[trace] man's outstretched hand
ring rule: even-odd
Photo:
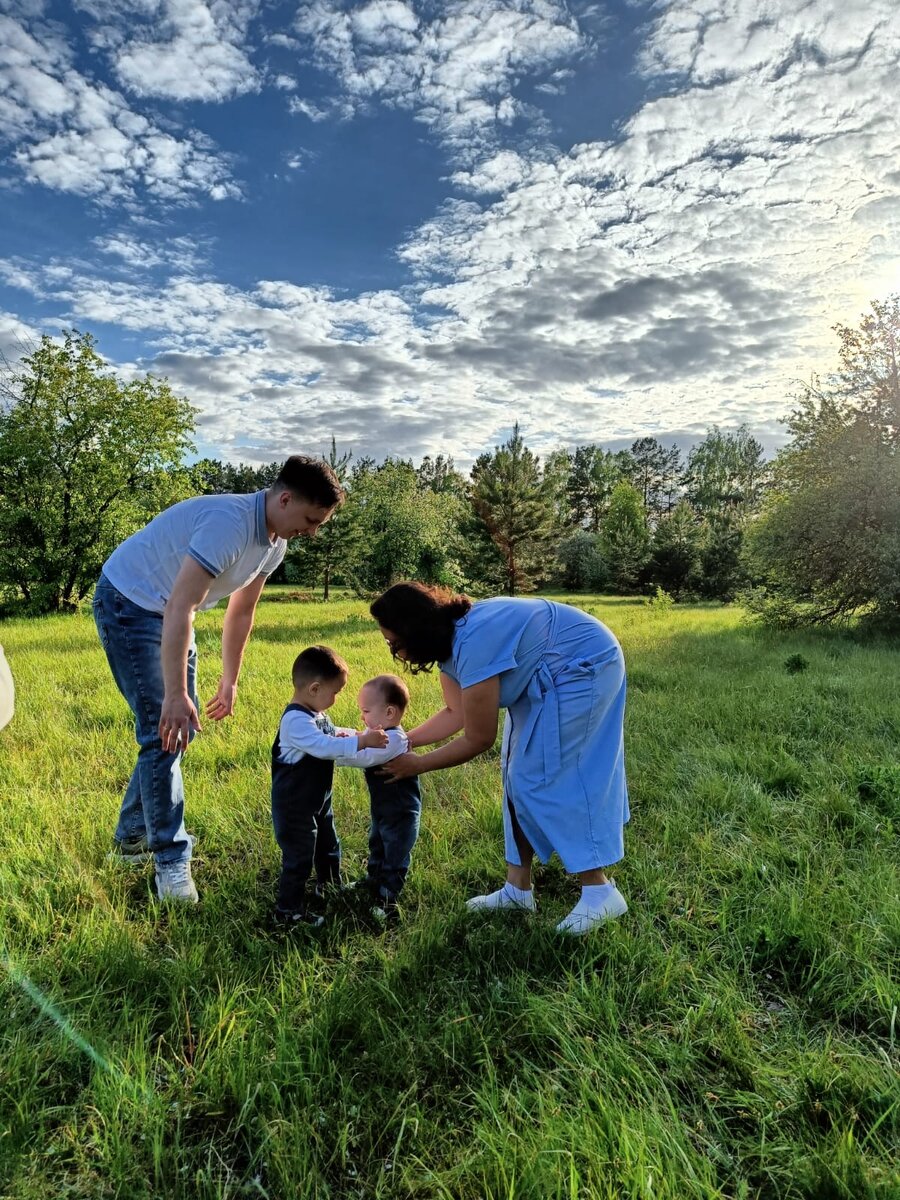
[[[237,684],[229,684],[220,679],[216,693],[206,704],[205,713],[211,720],[218,721],[233,714],[236,698]]]

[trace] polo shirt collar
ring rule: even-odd
[[[273,544],[269,537],[266,520],[266,490],[256,492],[256,530],[259,543],[264,546],[269,546]]]

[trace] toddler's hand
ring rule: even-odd
[[[387,734],[383,729],[379,728],[371,729],[367,728],[358,738],[358,745],[359,749],[373,748],[385,748],[389,743],[389,739]]]

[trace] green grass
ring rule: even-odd
[[[16,720],[0,737],[0,915],[6,970],[0,973],[0,1197],[20,1200],[54,1197],[223,1197],[510,1200],[899,1197],[898,966],[900,959],[897,835],[900,823],[900,649],[831,635],[768,635],[744,629],[735,610],[697,606],[657,612],[633,601],[578,598],[621,637],[630,671],[627,747],[633,814],[618,880],[632,907],[628,917],[582,941],[557,939],[552,924],[570,908],[576,890],[555,862],[540,873],[538,919],[469,919],[463,900],[502,877],[497,755],[424,780],[424,817],[400,928],[379,937],[347,920],[306,938],[282,940],[266,929],[277,863],[268,814],[268,758],[295,651],[314,640],[335,645],[354,674],[333,715],[355,725],[354,683],[390,665],[362,603],[292,604],[276,591],[261,606],[234,720],[204,729],[187,761],[188,825],[198,836],[194,872],[203,897],[197,910],[163,910],[148,901],[151,873],[122,874],[104,860],[133,753],[129,716],[109,676],[89,615],[4,624],[0,633],[20,689]],[[349,876],[360,869],[368,816],[362,774],[340,773],[336,805]],[[214,688],[221,612],[200,618],[201,694]],[[413,721],[438,704],[436,677],[412,678]]]

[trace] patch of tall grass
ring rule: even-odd
[[[120,796],[133,762],[133,733],[87,614],[5,624],[2,639],[17,679],[19,711],[1,736],[0,913],[3,951],[0,1081],[0,1197],[139,1197],[517,1200],[898,1197],[899,820],[900,650],[832,634],[770,634],[745,629],[736,610],[577,597],[621,637],[629,669],[627,748],[633,817],[617,879],[632,908],[626,918],[582,940],[559,940],[552,928],[576,893],[557,862],[540,871],[537,918],[473,919],[463,900],[502,877],[497,754],[423,781],[424,815],[399,929],[380,935],[341,912],[318,937],[279,938],[267,926],[278,859],[268,815],[268,758],[296,650],[314,641],[335,645],[354,673],[333,714],[339,723],[356,724],[355,684],[389,666],[383,643],[359,602],[279,603],[278,591],[261,603],[234,720],[206,727],[187,755],[185,776],[201,903],[195,911],[161,909],[149,900],[152,872],[125,873],[105,862]],[[335,801],[348,875],[359,872],[366,848],[367,800],[361,773],[341,772]],[[215,687],[220,611],[200,618],[201,695]],[[410,678],[414,722],[440,703],[436,677]]]

